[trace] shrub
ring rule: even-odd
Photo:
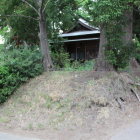
[[[136,38],[136,34],[135,36],[134,34],[135,42],[136,48],[135,46],[136,50],[135,48],[136,52],[135,57],[139,64],[140,64],[140,43],[137,37]]]
[[[69,54],[66,52],[65,51],[62,47],[61,49],[56,52],[51,52],[51,57],[54,64],[56,68],[63,68],[67,66],[67,67],[70,66],[70,62],[71,60]]]
[[[120,45],[119,45],[115,48],[108,50],[106,50],[105,54],[107,59],[111,65],[112,64],[116,69],[123,69],[129,65],[129,62],[131,58],[135,57],[136,53],[135,52],[136,44],[135,44],[132,42],[128,42],[128,43]]]
[[[93,67],[95,63],[95,61],[94,60],[88,61],[83,62],[82,60],[80,61],[79,59],[79,61],[71,59],[69,53],[65,52],[66,51],[62,48],[58,49],[60,50],[53,52],[52,50],[51,55],[51,57],[54,64],[57,69],[63,68],[63,70],[68,71],[80,71],[93,69]]]
[[[5,57],[5,66],[9,67],[10,68],[10,72],[13,73],[19,73],[20,77],[24,79],[26,79],[34,77],[42,73],[43,71],[42,61],[42,57],[41,53],[38,49],[38,46],[30,46],[32,47],[26,46],[27,47],[21,46],[20,48],[16,49],[17,48],[12,48],[5,52],[7,53]]]
[[[9,72],[9,68],[5,66],[0,66],[0,103],[4,102],[8,97],[8,96],[12,94],[16,88],[20,85],[20,82],[18,77],[18,73],[11,73]]]
[[[64,68],[64,70],[69,71],[84,71],[93,69],[95,63],[95,59],[89,61],[87,60],[83,62],[84,61],[78,61],[76,60],[72,62],[70,66]]]
[[[31,46],[33,47],[25,46],[21,46],[20,48],[16,48],[12,46],[11,47],[7,49],[3,49],[4,54],[3,61],[4,62],[3,66],[0,66],[0,103],[4,102],[17,88],[21,83],[25,82],[30,78],[34,77],[42,73],[43,71],[42,60],[42,56],[37,46]]]

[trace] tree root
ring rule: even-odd
[[[131,91],[134,93],[140,103],[140,98],[133,88],[131,88]]]
[[[120,106],[121,110],[124,111],[125,111],[125,109],[124,105],[121,100],[120,98],[116,98],[116,100]]]

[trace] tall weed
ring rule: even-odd
[[[89,61],[87,60],[83,62],[79,61],[74,60],[76,61],[74,61],[69,65],[67,66],[69,67],[65,67],[64,70],[69,71],[84,71],[93,69],[95,62],[95,60],[94,59]]]

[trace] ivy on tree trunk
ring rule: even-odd
[[[101,27],[100,34],[100,38],[99,53],[96,62],[95,69],[99,71],[103,70],[117,70],[120,68],[124,68],[128,65],[131,58],[134,57],[135,49],[133,41],[132,43],[132,38],[133,24],[132,26],[133,20],[133,5],[136,4],[137,0],[117,0],[113,1],[109,0],[99,0],[95,2],[91,0],[87,3],[87,9],[91,17],[92,15],[93,19],[93,22],[97,24],[96,25]],[[88,7],[93,7],[94,8],[90,8]]]
[[[114,70],[113,66],[108,62],[106,56],[105,55],[105,51],[106,47],[104,46],[107,42],[107,40],[105,36],[105,30],[103,26],[100,31],[100,38],[99,49],[99,53],[96,61],[95,70],[100,71],[110,71]]]

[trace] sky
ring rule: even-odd
[[[3,44],[4,42],[2,38],[2,36],[0,36],[0,44]]]

